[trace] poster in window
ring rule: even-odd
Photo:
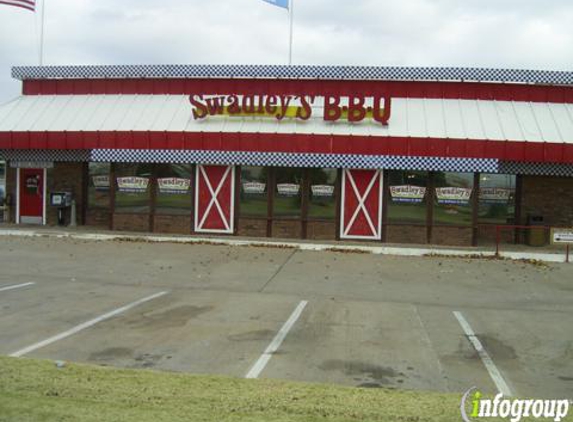
[[[147,191],[149,183],[149,178],[141,177],[130,177],[117,177],[117,184],[119,192],[126,193],[144,193]]]
[[[480,202],[494,204],[505,204],[509,203],[511,197],[514,191],[513,189],[506,188],[484,187],[480,187],[480,196],[479,198]]]
[[[312,196],[315,198],[331,198],[334,194],[334,186],[332,185],[312,185],[311,188]]]
[[[263,194],[265,193],[266,185],[265,183],[257,182],[243,182],[242,184],[243,192],[246,194],[256,195],[257,194]]]
[[[390,186],[390,191],[391,197],[393,202],[412,203],[422,203],[424,199],[426,192],[426,188],[418,186],[410,185],[401,185],[397,186]]]
[[[25,186],[27,193],[32,194],[38,194],[39,192],[40,176],[36,175],[32,175],[34,176],[28,176],[25,180]]]
[[[110,187],[110,179],[109,175],[100,175],[98,176],[93,176],[92,179],[93,185],[96,191],[109,191]]]
[[[280,196],[288,197],[292,197],[297,196],[300,190],[300,185],[298,184],[285,183],[281,184],[277,184],[277,191]]]
[[[175,178],[161,178],[157,180],[160,194],[186,194],[189,192],[191,184],[191,180],[187,178]]]
[[[464,205],[468,205],[470,200],[473,189],[471,188],[449,187],[444,187],[440,188],[436,188],[436,196],[438,204]]]

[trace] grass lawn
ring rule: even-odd
[[[429,421],[444,422],[460,420],[459,406],[461,394],[449,394],[405,392],[382,389],[369,389],[265,380],[249,380],[136,370],[116,369],[76,364],[68,364],[59,370],[52,361],[0,357],[0,421],[56,421],[60,422],[105,421],[139,422],[216,421],[306,421]]]

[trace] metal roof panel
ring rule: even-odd
[[[474,137],[478,139],[485,139],[485,134],[478,106],[478,102],[474,100],[459,100],[458,102],[465,132],[467,137]]]
[[[542,134],[542,138],[545,140],[558,140],[561,142],[563,141],[562,136],[558,127],[557,127],[555,119],[548,104],[542,103],[532,104],[532,110],[535,116],[536,121],[539,127]]]
[[[496,101],[495,105],[501,128],[505,139],[509,139],[517,141],[525,141],[522,128],[517,116],[513,103],[505,101]]]
[[[153,95],[57,96],[24,96],[0,107],[0,131],[157,131],[287,133],[335,135],[414,137],[505,140],[541,142],[564,142],[573,143],[573,105],[517,102],[504,102],[465,100],[419,99],[394,99],[391,119],[387,128],[368,118],[359,123],[349,123],[343,119],[336,122],[327,122],[322,119],[323,110],[315,107],[313,117],[307,121],[288,119],[278,121],[271,117],[245,117],[215,116],[200,120],[195,120],[186,96]]]
[[[502,128],[499,120],[499,116],[496,109],[496,104],[492,101],[477,101],[477,103],[481,121],[483,122],[483,128],[484,134],[485,139],[492,140],[507,140],[504,136]]]
[[[443,138],[447,138],[446,123],[444,113],[443,100],[423,99],[424,106],[425,118],[428,131],[428,137]],[[393,124],[394,115],[391,119]]]
[[[520,125],[523,131],[524,140],[530,140],[545,141],[539,127],[535,116],[532,108],[532,104],[527,102],[515,102],[514,104],[516,115],[519,120]]]

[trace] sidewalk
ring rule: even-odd
[[[183,235],[153,234],[99,230],[82,226],[74,228],[0,224],[0,236],[33,237],[51,237],[55,238],[100,241],[112,241],[117,240],[142,242],[202,244],[288,248],[309,251],[331,251],[365,253],[380,255],[407,256],[449,256],[473,258],[491,258],[496,257],[494,247],[445,247],[429,245],[412,245],[382,244],[371,242],[364,242],[358,243],[348,242],[297,240],[288,240],[272,238],[267,239],[229,236]],[[539,252],[525,251],[518,246],[504,245],[500,253],[500,258],[516,260],[534,260],[546,262],[561,263],[566,262],[565,248],[548,252]]]

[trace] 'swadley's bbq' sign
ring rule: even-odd
[[[280,121],[286,117],[307,120],[311,118],[315,107],[321,107],[324,111],[323,120],[328,121],[346,120],[350,122],[360,122],[369,118],[384,125],[388,124],[391,112],[391,98],[376,96],[349,96],[345,97],[332,95],[322,97],[299,95],[232,95],[192,95],[188,98],[193,108],[192,112],[194,119],[202,119],[211,116],[219,116],[224,115],[242,117],[273,117]]]

